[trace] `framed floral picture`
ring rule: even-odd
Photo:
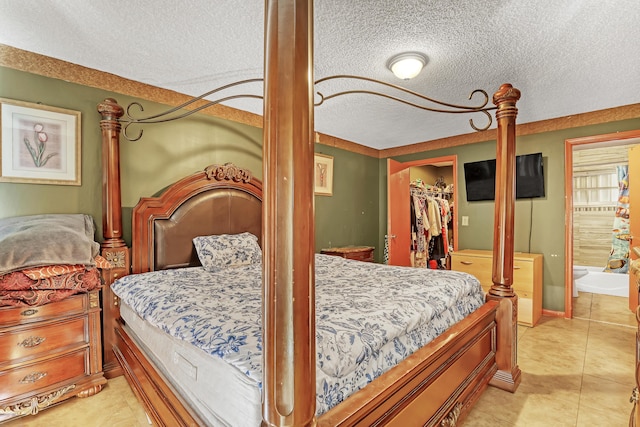
[[[81,112],[33,103],[0,98],[0,121],[1,125],[0,142],[0,182],[70,185],[81,185],[81,138],[80,134]]]
[[[333,178],[333,157],[331,156],[316,153],[314,156],[314,172],[315,194],[318,195],[332,196]]]

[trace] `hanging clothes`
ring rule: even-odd
[[[443,268],[446,263],[442,261],[449,255],[449,223],[452,219],[448,198],[443,196],[447,193],[440,189],[430,189],[425,187],[423,181],[413,181],[410,188],[411,230],[411,243],[412,265],[416,267]]]

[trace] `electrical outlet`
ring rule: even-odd
[[[461,225],[464,226],[468,226],[469,224],[469,217],[467,216],[462,216],[461,221],[462,219],[462,221]]]

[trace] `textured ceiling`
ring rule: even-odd
[[[316,0],[314,6],[315,79],[337,74],[359,75],[400,85],[433,98],[457,104],[476,105],[481,97],[468,98],[473,89],[485,89],[490,97],[502,83],[509,82],[522,91],[517,123],[525,123],[636,103],[640,102],[640,3],[636,0],[469,0],[457,2],[446,0]],[[140,1],[122,0],[102,1],[70,0],[50,2],[34,0],[0,0],[0,43],[41,54],[190,95],[199,95],[219,86],[239,80],[263,76],[264,4],[263,0],[193,0],[186,2],[172,0]],[[326,102],[314,110],[316,131],[380,149],[472,132],[467,121],[472,116],[430,113],[370,95],[347,95]],[[393,54],[416,50],[427,55],[429,63],[417,78],[404,82],[394,77],[385,65]],[[316,89],[326,94],[341,90],[374,88],[354,81],[336,81],[319,84]],[[237,100],[226,104],[261,115],[263,106],[259,100]],[[257,83],[242,90],[256,95],[263,91]],[[473,119],[479,127],[486,123],[480,114]]]

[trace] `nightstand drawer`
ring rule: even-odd
[[[374,251],[374,247],[366,246],[350,246],[348,247],[342,247],[323,249],[321,251],[322,254],[337,256],[343,257],[343,258],[367,262],[374,262],[374,257],[373,253]]]
[[[0,370],[2,366],[25,357],[34,356],[51,350],[62,349],[70,345],[88,343],[86,332],[88,328],[86,315],[67,321],[51,323],[42,326],[17,328],[0,334]]]
[[[0,326],[8,326],[32,322],[36,322],[62,316],[83,313],[84,309],[84,295],[79,294],[57,302],[35,307],[20,307],[4,308],[0,309]]]
[[[85,361],[88,360],[88,349],[84,349],[79,351],[18,368],[7,371],[0,371],[0,401],[12,397],[27,393],[67,380],[78,377],[81,378],[88,373]]]

